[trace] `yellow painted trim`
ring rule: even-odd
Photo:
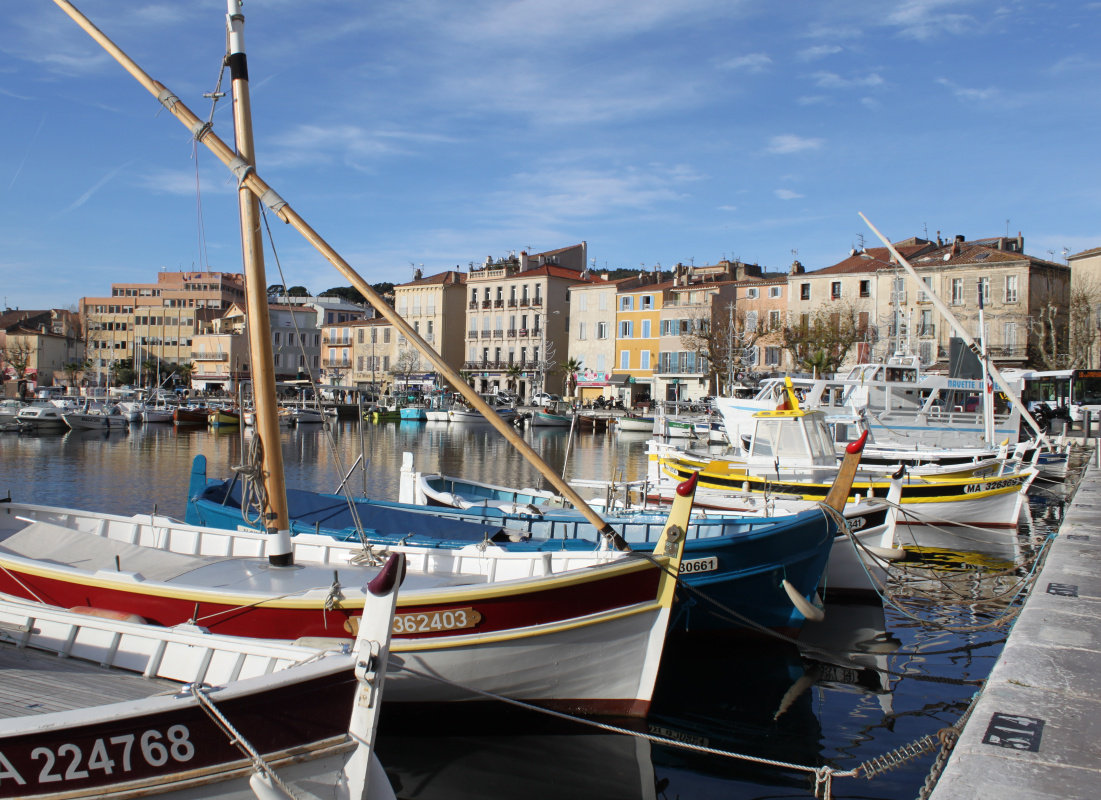
[[[654,601],[611,612],[604,612],[570,621],[489,633],[458,636],[437,637],[426,639],[405,639],[394,635],[391,640],[391,652],[420,652],[494,643],[525,640],[537,636],[543,636],[586,627],[663,609],[662,604]]]

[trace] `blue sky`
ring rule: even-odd
[[[829,266],[870,233],[856,214],[861,210],[891,238],[963,234],[971,238],[1023,233],[1027,252],[1045,258],[1101,245],[1098,170],[1101,2],[997,2],[954,0],[767,2],[728,0],[471,0],[467,2],[247,0],[244,7],[259,173],[370,282],[410,280],[412,263],[431,273],[525,249],[538,252],[586,240],[599,269],[714,262],[725,256],[785,270],[795,256],[810,270]],[[107,292],[111,281],[152,281],[159,268],[241,271],[234,190],[225,168],[201,147],[196,167],[187,131],[51,2],[4,2],[0,11],[0,300],[24,308],[64,306]],[[225,48],[223,1],[158,2],[79,0],[75,4],[147,71],[205,119]],[[292,229],[273,224],[286,282],[318,291],[346,283]],[[229,102],[219,103],[214,130],[232,142]],[[280,281],[269,252],[268,283]]]

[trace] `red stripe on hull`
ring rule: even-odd
[[[217,633],[255,638],[294,639],[301,637],[353,637],[344,624],[349,617],[359,616],[363,608],[324,610],[321,598],[311,608],[246,607],[201,602],[195,612],[196,598],[176,598],[99,586],[86,586],[62,580],[26,574],[10,568],[0,572],[0,592],[65,608],[88,606],[138,615],[165,627],[192,621]],[[655,567],[618,573],[572,585],[444,604],[402,604],[400,592],[398,614],[432,614],[442,611],[474,607],[483,617],[473,628],[411,634],[395,634],[393,639],[439,639],[481,633],[501,632],[564,621],[656,600],[660,574]]]

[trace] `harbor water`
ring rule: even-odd
[[[800,648],[783,640],[680,637],[668,641],[651,713],[645,721],[600,720],[629,730],[621,733],[502,704],[469,713],[459,703],[415,716],[389,705],[383,712],[378,752],[400,798],[724,798],[800,798],[816,796],[812,769],[828,766],[843,772],[875,761],[874,777],[837,777],[830,788],[833,798],[915,798],[921,796],[938,748],[911,759],[897,752],[957,722],[995,662],[1007,632],[995,623],[1020,600],[1020,591],[1047,536],[1058,528],[1065,500],[1063,487],[1048,485],[1034,492],[1016,536],[977,531],[953,550],[915,550],[893,571],[886,602],[826,603],[825,620],[805,626]],[[206,455],[211,477],[228,476],[243,460],[251,433],[233,428],[208,429],[135,424],[128,431],[0,434],[0,498],[126,514],[154,512],[182,519],[192,459]],[[396,500],[403,452],[413,453],[415,468],[519,487],[544,487],[542,478],[491,426],[408,422],[373,425],[341,420],[328,431],[319,425],[285,429],[282,436],[288,487],[333,492],[346,477],[351,492]],[[528,428],[523,435],[550,466],[568,478],[636,480],[645,476],[647,434],[580,434],[570,441],[566,430]],[[362,453],[368,467],[348,473]]]

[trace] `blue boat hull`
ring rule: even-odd
[[[785,517],[711,520],[709,524],[694,524],[687,533],[681,578],[685,586],[678,587],[672,629],[683,631],[726,631],[746,633],[765,628],[795,636],[806,619],[792,604],[780,582],[787,580],[804,598],[813,598],[825,570],[836,529],[834,522],[818,510]],[[383,545],[403,541],[410,545],[451,548],[487,540],[507,549],[520,551],[591,550],[596,546],[596,531],[578,512],[564,511],[541,516],[477,513],[499,509],[461,510],[358,499],[354,503],[369,542]],[[242,525],[240,482],[207,480],[205,456],[194,459],[185,522],[232,530]],[[287,490],[293,533],[324,533],[344,541],[359,540],[345,496]],[[607,520],[628,543],[653,546],[664,525],[664,515],[647,514]],[[507,531],[522,530],[531,537],[510,542]]]

